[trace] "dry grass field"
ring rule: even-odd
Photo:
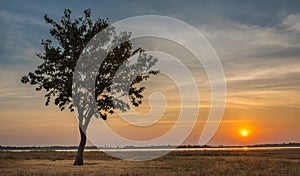
[[[155,175],[188,176],[205,175],[209,176],[220,175],[235,175],[242,176],[247,175],[251,176],[266,175],[300,176],[300,149],[287,149],[283,150],[227,151],[174,151],[163,157],[154,160],[137,162],[120,160],[109,156],[102,152],[85,152],[85,166],[73,166],[74,152],[37,151],[23,152],[16,152],[0,151],[0,166],[1,170],[0,175],[33,176],[64,176],[71,175],[80,176],[87,175],[120,176]]]

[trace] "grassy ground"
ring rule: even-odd
[[[133,175],[170,175],[174,176],[203,175],[211,176],[216,175],[249,175],[253,176],[258,175],[268,175],[300,176],[300,149],[288,149],[290,150],[248,151],[174,151],[163,157],[154,160],[138,162],[130,161],[125,161],[113,158],[101,152],[85,152],[85,166],[73,166],[74,152],[37,151],[29,152],[0,152],[0,175],[14,175],[21,176],[25,175],[42,176],[61,176],[74,175],[78,176],[85,175],[108,175],[126,176]]]

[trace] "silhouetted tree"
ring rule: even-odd
[[[81,137],[74,165],[83,165],[83,154],[86,143],[86,129],[91,119],[95,113],[95,109],[88,107],[93,98],[96,100],[97,112],[101,115],[96,117],[106,120],[108,114],[112,114],[117,108],[124,112],[130,108],[128,102],[114,97],[114,93],[122,96],[126,95],[134,106],[139,106],[142,102],[142,93],[145,88],[137,84],[147,79],[151,74],[156,75],[159,71],[150,70],[158,60],[146,54],[141,48],[133,49],[132,44],[129,40],[130,34],[125,31],[117,34],[114,27],[110,26],[107,19],[99,19],[94,22],[91,18],[91,13],[90,9],[84,11],[84,16],[73,20],[71,18],[71,11],[66,9],[59,23],[45,15],[44,17],[45,21],[52,26],[50,33],[53,39],[42,40],[42,45],[45,51],[37,55],[42,61],[42,64],[38,66],[36,70],[28,73],[28,75],[22,77],[21,82],[25,84],[29,83],[36,86],[37,91],[44,90],[46,99],[45,106],[49,105],[51,99],[62,110],[69,109],[72,113],[75,109],[78,113],[80,137]],[[97,69],[97,74],[94,82],[94,86],[91,86],[91,90],[82,91],[80,86],[76,85],[75,91],[73,86],[73,93],[76,92],[76,98],[72,97],[72,85],[75,78],[79,80],[82,73],[78,73],[77,78],[74,72],[77,62],[80,57],[85,57],[85,59],[97,58],[97,56],[93,57],[86,57],[92,55],[97,54],[98,50],[84,49],[91,40],[96,40],[94,36],[102,30],[105,30],[106,37],[102,35],[96,47],[102,48],[104,53],[106,47],[111,43],[119,40],[126,41],[108,51],[107,56]],[[111,90],[116,76],[122,80],[119,84],[115,84],[114,92]],[[129,58],[136,55],[138,58],[134,64],[129,64]],[[122,72],[118,73],[119,68],[125,66]],[[90,65],[88,64],[84,66],[88,70]],[[130,88],[126,90],[126,86]],[[134,79],[131,78],[135,75]]]

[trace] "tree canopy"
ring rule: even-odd
[[[103,40],[103,46],[112,41],[131,37],[130,33],[125,31],[119,34],[117,34],[113,26],[109,26],[109,19],[99,19],[93,22],[90,9],[84,10],[84,16],[73,20],[71,18],[71,10],[66,9],[59,23],[45,15],[45,22],[52,26],[50,32],[52,39],[41,40],[44,52],[36,55],[42,60],[42,64],[38,66],[36,70],[28,73],[28,75],[23,76],[21,80],[24,84],[28,83],[36,86],[37,91],[45,90],[45,105],[49,105],[51,100],[62,110],[67,108],[71,111],[74,111],[74,101],[72,97],[72,87],[73,75],[76,64],[85,47],[96,34],[105,29],[108,29],[107,36]],[[146,89],[137,84],[149,78],[150,74],[155,75],[159,72],[150,69],[157,63],[157,59],[148,55],[140,48],[134,49],[131,42],[127,41],[112,49],[102,63],[99,69],[95,84],[95,97],[98,109],[103,119],[106,119],[108,113],[112,114],[117,108],[124,111],[130,108],[126,102],[120,100],[117,107],[113,103],[114,98],[111,91],[111,87],[114,77],[121,65],[127,65],[128,74],[133,69],[142,64],[147,70],[135,78],[130,84],[130,88],[127,93],[131,103],[135,106],[139,106],[142,102],[142,92]],[[129,59],[136,55],[139,57],[134,65],[126,64]],[[129,77],[124,77],[125,81]],[[126,92],[121,94],[126,94]]]

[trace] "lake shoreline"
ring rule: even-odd
[[[151,152],[170,151],[168,152],[175,151],[239,151],[258,150],[277,150],[296,149],[300,149],[300,147],[294,146],[296,147],[223,147],[225,148],[219,147],[199,148],[173,148],[175,149],[169,148],[146,148],[126,149],[85,149],[85,152],[94,152],[98,151],[103,152]],[[9,150],[4,149],[0,149],[0,151],[19,152],[39,151],[48,151],[67,152],[75,152],[78,150],[76,149],[7,149]]]
[[[257,144],[253,145],[235,146],[222,146],[224,145],[216,146],[212,146],[206,145],[202,146],[196,145],[188,145],[174,146],[170,145],[154,146],[134,146],[112,147],[102,147],[90,146],[86,146],[85,150],[88,151],[94,151],[98,150],[105,151],[127,151],[125,150],[140,151],[144,150],[148,151],[165,150],[188,150],[186,151],[195,150],[243,150],[248,149],[255,150],[266,149],[271,150],[275,149],[294,148],[300,148],[300,143],[290,142],[291,143],[273,144]],[[77,146],[4,146],[0,145],[0,151],[18,151],[39,150],[44,150],[65,151],[75,151],[77,150]]]

